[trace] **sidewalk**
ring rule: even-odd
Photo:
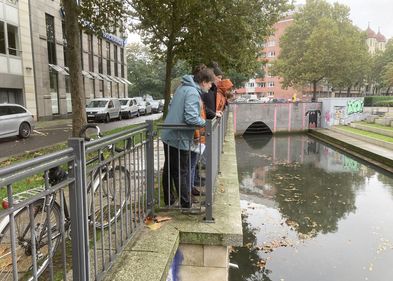
[[[336,131],[325,129],[314,129],[309,131],[310,135],[337,148],[362,160],[366,161],[383,169],[389,172],[393,172],[393,151],[389,149],[352,137],[347,134],[345,135],[340,133]]]
[[[37,121],[35,127],[36,130],[53,127],[61,126],[72,125],[72,119],[56,119],[58,120],[41,121]]]

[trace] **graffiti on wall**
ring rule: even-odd
[[[347,102],[347,114],[349,115],[357,113],[359,113],[363,112],[364,101],[362,100],[350,100],[348,101]]]

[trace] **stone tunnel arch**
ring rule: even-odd
[[[250,134],[248,135],[254,134],[272,135],[272,130],[270,129],[268,125],[261,121],[259,121],[252,123],[246,130],[244,133],[245,134]]]

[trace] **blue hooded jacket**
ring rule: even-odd
[[[182,77],[181,86],[178,87],[173,98],[167,115],[164,124],[184,124],[192,126],[197,126],[201,127],[205,126],[205,120],[201,118],[200,94],[203,92],[197,83],[193,79],[193,75],[186,75]],[[189,150],[190,144],[193,141],[194,130],[193,128],[189,130],[169,129],[162,129],[161,136],[163,142],[171,146],[184,150]]]

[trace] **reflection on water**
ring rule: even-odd
[[[234,249],[231,255],[231,262],[239,265],[239,269],[230,269],[230,281],[248,280],[305,280],[320,281],[373,280],[380,281],[391,280],[393,273],[393,183],[393,177],[381,173],[308,137],[300,135],[270,137],[252,136],[237,139],[237,156],[243,213],[244,247]]]

